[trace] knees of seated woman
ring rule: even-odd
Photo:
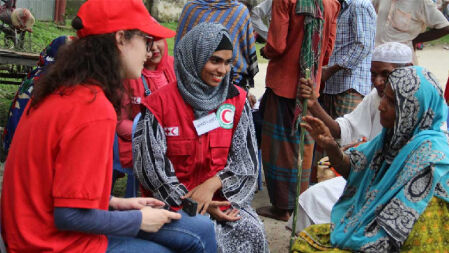
[[[213,252],[213,253],[217,252],[217,246],[215,238],[215,230],[213,222],[206,216],[198,215],[192,217],[181,211],[182,218],[179,220],[174,220],[170,223],[166,224],[156,233],[149,233],[140,231],[138,235],[139,238],[151,241],[170,248],[177,252]]]

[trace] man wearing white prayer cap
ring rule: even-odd
[[[334,138],[339,139],[340,145],[350,146],[363,140],[368,141],[372,139],[380,133],[382,129],[380,122],[380,114],[378,108],[388,76],[395,68],[403,67],[412,65],[413,57],[412,50],[405,44],[394,42],[389,42],[375,47],[372,57],[371,68],[371,80],[374,88],[352,112],[334,120],[329,116],[319,104],[311,91],[312,82],[305,79],[300,79],[303,98],[309,98],[308,107],[313,116],[322,120],[329,128]],[[345,186],[346,181],[340,176],[315,184],[299,196],[299,213],[296,228],[296,232],[300,232],[305,228],[313,224],[322,224],[330,222],[330,214],[333,206],[341,195]],[[287,227],[291,229],[292,219],[288,221]]]
[[[375,48],[372,56],[371,69],[371,80],[374,88],[352,112],[334,120],[329,116],[319,104],[312,91],[312,82],[301,78],[301,92],[304,98],[309,98],[308,107],[311,114],[324,122],[329,128],[334,138],[340,140],[340,145],[347,145],[364,137],[369,141],[378,134],[383,127],[380,125],[378,108],[388,75],[396,68],[412,65],[412,50],[404,44],[395,42],[389,42],[384,44],[380,45]]]

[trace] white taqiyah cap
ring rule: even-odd
[[[382,62],[403,64],[412,63],[412,51],[410,47],[404,44],[396,42],[390,42],[379,45],[375,48],[372,57],[372,61],[377,61]]]

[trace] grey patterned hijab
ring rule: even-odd
[[[174,53],[175,61],[175,71],[177,79],[178,90],[186,103],[193,107],[195,118],[199,118],[206,115],[211,111],[217,108],[226,98],[228,94],[230,73],[227,73],[218,87],[212,87],[205,83],[201,78],[201,71],[220,43],[223,36],[225,36],[231,41],[230,36],[225,27],[220,24],[210,23],[201,23],[196,26],[183,37],[178,43]]]

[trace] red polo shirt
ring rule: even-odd
[[[84,86],[78,85],[61,95],[57,92],[49,96],[36,108],[24,113],[16,131],[6,163],[3,181],[1,209],[2,232],[9,252],[105,252],[107,247],[107,238],[103,235],[88,234],[68,231],[60,231],[55,227],[53,213],[55,207],[92,208],[108,210],[112,172],[112,149],[116,120],[116,114],[113,107],[100,88],[96,86]]]

